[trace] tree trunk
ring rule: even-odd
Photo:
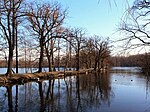
[[[11,2],[13,2],[12,15],[12,19],[11,17],[12,21],[11,19],[12,25],[12,31],[11,33],[11,29],[9,29],[8,33],[9,31],[9,36],[10,36],[8,40],[9,48],[9,54],[8,63],[8,67],[7,71],[6,76],[11,76],[12,74],[13,59],[13,52],[15,44],[16,33],[15,35],[16,31],[16,24],[15,26],[16,20],[15,16],[16,12],[14,11],[15,5],[14,0]],[[8,15],[8,20],[10,20],[10,15]],[[10,28],[9,24],[10,26],[10,22],[7,23],[9,23],[8,27]]]
[[[53,50],[51,56],[52,54],[52,63],[53,71],[56,71],[54,63],[54,57]]]
[[[80,65],[79,64],[79,51],[78,49],[76,56],[76,71],[79,71],[80,66],[79,68]]]
[[[16,31],[16,73],[18,73],[18,38],[17,35],[18,37],[17,32],[17,25],[15,29]]]
[[[97,64],[97,54],[95,57],[94,69],[96,72]]]
[[[54,46],[54,42],[52,38],[51,41],[51,49],[50,50],[51,60],[52,64],[51,62],[53,70],[54,71],[56,71],[54,64],[54,50],[53,52]]]
[[[48,61],[49,71],[50,73],[52,71],[52,67],[51,63],[50,56],[47,56]]]
[[[70,36],[70,38],[69,51],[69,70],[71,70],[72,66],[72,53],[71,55],[72,51],[71,38]]]
[[[46,51],[46,56],[48,61],[48,68],[49,68],[49,72],[51,72],[52,71],[52,64],[51,64],[51,59],[50,58],[51,58],[51,53],[49,54],[49,50],[48,51],[49,43],[47,43],[48,45],[45,44],[45,51]],[[51,51],[50,52],[51,52]]]
[[[42,72],[43,57],[45,55],[43,54],[44,52],[44,46],[43,45],[44,41],[44,37],[42,36],[40,40],[40,52],[39,65],[38,73]]]
[[[8,67],[7,71],[6,76],[11,76],[12,75],[12,71],[13,61],[13,45],[12,47],[11,43],[9,43],[9,52],[8,63]]]
[[[38,71],[39,73],[42,72],[42,68],[43,58],[43,49],[44,51],[43,46],[41,46],[40,54],[39,63],[39,67]]]
[[[58,41],[58,71],[60,71],[60,38]]]

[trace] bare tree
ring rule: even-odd
[[[17,34],[18,20],[22,15],[21,10],[22,10],[23,0],[1,0],[0,3],[0,29],[3,31],[1,31],[4,35],[4,39],[5,37],[8,44],[9,50],[8,63],[8,67],[7,71],[6,76],[8,76],[12,74],[12,68],[14,52],[15,47],[16,43]]]
[[[74,37],[73,38],[72,43],[71,43],[74,49],[75,49],[76,55],[76,70],[78,71],[80,67],[80,53],[81,49],[82,49],[87,46],[84,45],[85,41],[84,34],[85,36],[85,34],[82,29],[76,28],[77,29],[72,29],[72,35],[70,35]]]
[[[104,59],[108,57],[109,57],[110,51],[109,50],[108,41],[109,43],[108,39],[106,40],[101,40],[103,39],[98,36],[95,36],[94,42],[95,52],[95,63],[94,70],[96,70],[98,68],[99,71],[101,67],[102,69],[104,65],[103,66],[104,62]]]
[[[65,52],[66,56],[65,61],[65,68],[67,71],[67,68],[71,68],[71,67],[70,64],[71,66],[70,60],[71,62],[70,58],[71,60],[71,53],[70,48],[72,45],[71,46],[72,42],[71,44],[71,39],[73,36],[70,29],[65,29],[65,31],[64,31],[66,36],[65,43]]]
[[[51,5],[49,4],[45,4],[33,6],[30,6],[30,7],[29,11],[27,15],[28,15],[28,19],[30,23],[30,26],[37,37],[39,42],[40,50],[39,67],[39,68],[38,72],[42,72],[42,66],[44,54],[43,55],[44,51],[44,47],[47,42],[51,40],[52,37],[51,36],[53,32],[54,29],[61,25],[62,25],[64,19],[66,15],[66,11],[62,10],[60,5],[55,3],[56,4]],[[48,40],[46,40],[47,38],[48,36]]]

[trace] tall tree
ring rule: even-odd
[[[81,66],[85,68],[92,68],[94,65],[95,54],[94,41],[93,37],[89,38],[87,38],[85,43],[86,47],[85,48],[81,50],[80,57],[80,61],[82,65]]]
[[[102,38],[98,36],[95,36],[94,42],[95,54],[95,64],[94,69],[95,71],[98,67],[98,71],[102,66],[103,68],[103,64],[105,63],[103,63],[105,58],[109,57],[110,51],[109,50],[108,41],[109,43],[108,39],[106,40],[102,40]]]
[[[25,0],[1,0],[0,3],[0,29],[3,31],[1,31],[4,35],[4,39],[5,37],[8,44],[9,49],[8,54],[9,52],[8,61],[8,67],[7,71],[6,76],[8,76],[12,74],[12,68],[14,52],[15,47],[16,43],[17,34],[18,20],[22,15],[21,11],[22,12],[23,12],[22,9],[23,1]]]
[[[76,54],[76,70],[78,71],[80,67],[80,54],[81,48],[82,50],[85,46],[84,42],[85,44],[85,37],[84,36],[85,34],[83,30],[78,28],[74,28],[76,29],[72,29],[72,35],[71,35],[73,38],[71,45],[74,47]]]
[[[51,40],[51,33],[52,34],[54,29],[61,25],[62,25],[64,19],[66,15],[66,10],[62,10],[61,6],[60,5],[56,3],[52,5],[46,3],[41,5],[30,6],[29,11],[27,15],[28,15],[28,21],[30,22],[30,26],[32,29],[35,35],[37,35],[38,41],[39,41],[40,53],[39,61],[39,65],[38,69],[39,68],[38,72],[42,72],[42,66],[44,54],[44,47],[47,42]],[[46,37],[50,37],[50,38],[46,38]]]

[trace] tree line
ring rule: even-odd
[[[142,54],[139,54],[127,56],[117,56],[111,57],[111,64],[112,66],[125,67],[141,67],[141,71],[145,73],[148,73],[149,75],[150,71],[150,61],[149,63],[150,57],[150,53],[146,53]]]
[[[64,27],[64,22],[67,16],[67,10],[62,7],[58,2],[48,3],[50,2],[41,2],[35,3],[35,1],[29,3],[29,1],[25,0],[0,0],[0,39],[1,43],[0,46],[1,56],[3,64],[7,67],[7,71],[6,76],[12,76],[12,69],[15,65],[16,69],[16,73],[18,73],[18,67],[35,67],[39,68],[37,72],[42,72],[42,68],[46,66],[49,68],[49,71],[53,71],[57,67],[63,66],[66,68],[76,68],[77,71],[81,68],[92,68],[97,69],[103,68],[109,64],[110,49],[109,42],[109,38],[105,39],[99,36],[86,36],[85,31],[81,28],[68,28]]]

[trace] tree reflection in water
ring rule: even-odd
[[[109,105],[110,101],[111,89],[108,75],[103,73],[98,73],[94,74],[82,75],[66,77],[62,79],[49,80],[36,82],[28,83],[24,85],[14,86],[9,86],[5,88],[7,88],[8,98],[9,112],[13,111],[13,104],[15,105],[14,108],[15,111],[37,111],[44,112],[42,111],[57,112],[70,112],[87,111],[85,112],[92,111],[98,111],[98,109],[100,109],[101,104],[104,103]],[[11,92],[15,90],[17,92]]]
[[[12,86],[7,86],[6,89],[7,89],[8,97],[8,108],[9,106],[8,110],[9,112],[13,112],[13,108],[12,97]]]
[[[16,92],[15,105],[15,112],[18,112],[18,85],[16,85]]]

